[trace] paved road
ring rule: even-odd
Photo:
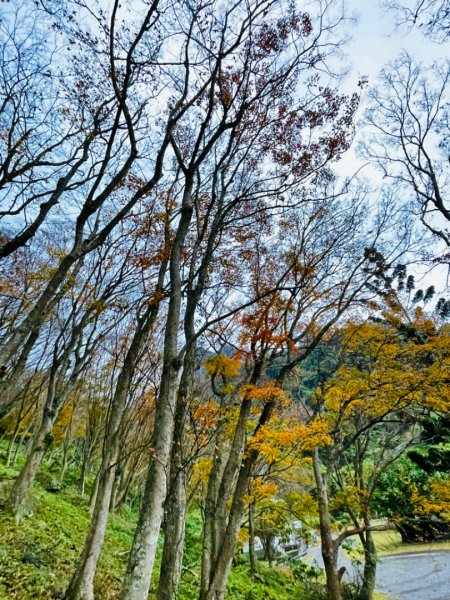
[[[377,567],[377,589],[387,594],[394,600],[450,600],[450,550],[433,550],[420,552],[395,554],[381,557]],[[323,568],[323,563],[319,546],[308,550],[307,554],[312,562]],[[340,552],[338,566],[345,566],[347,571],[344,577],[353,579],[353,568],[348,560]]]
[[[377,569],[377,589],[388,594],[395,600],[450,600],[450,551],[437,550],[433,551],[397,554],[382,557]]]

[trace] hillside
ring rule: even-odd
[[[51,600],[62,598],[83,543],[89,520],[87,498],[81,498],[68,473],[59,491],[50,492],[44,488],[56,482],[55,474],[45,465],[34,489],[30,508],[31,514],[18,524],[13,516],[2,510],[0,521],[0,600],[30,600],[34,599]],[[262,562],[257,580],[253,580],[248,571],[248,565],[244,564],[234,567],[229,579],[227,599],[232,600],[287,600],[294,597],[299,600],[312,598],[308,592],[294,577],[291,569],[284,567],[269,568]],[[111,514],[105,543],[96,580],[96,596],[104,600],[114,599],[118,594],[135,525],[137,513],[126,507],[118,514]],[[200,552],[201,522],[198,514],[191,514],[187,524],[187,549],[180,591],[180,600],[193,600],[198,594],[197,584]],[[8,468],[0,461],[0,484],[3,491],[11,480],[17,475],[21,460],[19,459],[17,468]],[[155,591],[157,582],[153,581],[151,590]]]

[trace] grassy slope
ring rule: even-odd
[[[401,537],[397,531],[393,530],[386,531],[374,531],[374,537],[378,552],[381,555],[411,552],[417,552],[433,550],[450,550],[450,542],[438,542],[414,544],[402,544]]]
[[[32,505],[33,514],[17,524],[13,516],[2,511],[0,519],[0,599],[58,598],[67,584],[83,543],[89,520],[87,505],[74,490],[69,488],[59,493],[48,493],[38,483],[33,490]],[[114,598],[125,566],[125,560],[133,529],[133,519],[125,516],[113,515],[109,526],[97,582],[98,596],[104,599]],[[0,465],[0,479],[9,480],[13,478],[16,471]]]
[[[33,514],[18,525],[12,516],[0,511],[0,600],[18,599],[25,600],[38,598],[43,600],[60,598],[69,580],[83,543],[89,520],[86,500],[81,499],[75,487],[66,487],[57,493],[47,492],[38,482],[33,491]],[[283,567],[271,569],[261,562],[259,576],[255,581],[249,574],[247,565],[243,564],[234,568],[229,579],[227,600],[279,600],[306,599],[308,594],[292,576],[290,569]],[[126,564],[127,554],[131,543],[136,517],[131,511],[125,511],[120,515],[112,514],[109,522],[107,535],[96,581],[96,595],[103,600],[116,599]],[[190,516],[187,528],[185,567],[180,592],[180,600],[194,600],[197,596],[200,550],[201,519],[198,513]],[[394,531],[373,532],[380,555],[434,549],[450,549],[450,543],[402,545],[400,535]],[[17,474],[17,469],[8,468],[0,461],[0,482],[10,482]],[[152,582],[149,599],[154,600],[157,583],[156,575]],[[41,479],[53,478],[44,465]],[[318,598],[317,591],[308,597]],[[160,556],[154,572],[158,572]]]
[[[74,487],[67,487],[57,493],[49,493],[39,484],[35,484],[32,501],[33,514],[17,524],[13,516],[0,511],[0,600],[29,600],[38,598],[43,600],[61,598],[80,552],[89,521],[86,501],[81,499]],[[122,576],[126,565],[127,553],[131,543],[136,515],[126,512],[111,516],[96,582],[96,597],[107,600],[116,598]],[[288,569],[270,569],[261,563],[261,574],[256,582],[250,577],[247,565],[241,565],[233,569],[229,583],[228,600],[288,600],[305,598],[305,594]],[[197,594],[201,523],[199,515],[193,515],[188,524],[186,562],[180,593],[180,600],[195,600]],[[0,461],[0,482],[12,480],[17,473],[16,469],[6,468]],[[149,598],[153,600],[157,582],[154,578]],[[44,468],[44,477],[49,475]],[[159,556],[155,571],[158,571]]]

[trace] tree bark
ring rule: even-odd
[[[332,535],[331,522],[329,508],[327,486],[320,469],[320,461],[318,451],[316,448],[313,455],[313,469],[317,487],[319,510],[320,529],[321,537],[321,547],[325,570],[328,595],[330,600],[343,600],[340,580],[337,567],[338,549],[338,545],[333,540]]]
[[[185,424],[190,397],[195,366],[196,344],[191,344],[185,356],[176,409],[173,441],[170,465],[170,484],[165,506],[165,530],[162,560],[158,587],[157,600],[174,600],[177,596],[179,583],[181,577],[184,548],[186,515],[187,511],[186,478],[186,466],[183,454],[183,446],[185,430]]]
[[[26,507],[30,491],[34,481],[46,449],[46,437],[52,430],[54,420],[49,413],[45,411],[40,427],[34,438],[25,463],[11,490],[7,503],[16,515],[16,518],[20,520]]]
[[[166,470],[169,463],[171,444],[177,382],[177,367],[170,367],[170,374],[163,375],[163,382],[156,410],[154,435],[152,440],[153,456],[147,476],[142,502],[142,506],[129,558],[128,566],[120,598],[124,600],[143,600],[147,598],[163,513],[163,506],[166,496]]]
[[[201,590],[201,600],[224,600],[227,580],[234,556],[238,537],[245,508],[245,495],[249,485],[253,467],[259,455],[258,450],[250,449],[247,444],[240,465],[239,472],[233,495],[225,533],[221,539],[215,541],[220,543],[218,554],[211,571],[210,582],[207,591]],[[263,409],[253,436],[270,420],[274,407],[273,402],[267,402]],[[250,402],[244,400],[245,403],[250,404]]]
[[[93,492],[92,503],[92,516],[83,550],[76,569],[65,595],[65,600],[94,600],[93,582],[105,535],[120,446],[120,436],[121,426],[129,390],[139,353],[143,343],[157,315],[159,304],[150,305],[140,321],[125,358],[117,383],[113,399],[109,408],[109,414],[106,427],[103,451],[102,462]],[[159,279],[163,278],[165,270],[162,266]]]
[[[213,569],[221,551],[227,525],[227,511],[228,503],[234,492],[245,445],[246,433],[246,425],[252,403],[244,400],[242,403],[228,458],[224,467],[223,463],[224,445],[221,439],[217,440],[215,448],[213,465],[208,482],[207,497],[205,503],[205,516],[203,540],[200,600],[207,600],[210,587],[214,575]]]
[[[97,566],[100,555],[106,529],[109,512],[110,501],[115,474],[115,468],[111,464],[109,468],[103,468],[99,480],[94,509],[91,520],[90,525],[83,552],[79,561],[78,567],[64,596],[65,600],[94,600],[94,579]]]
[[[255,538],[254,515],[254,503],[250,503],[248,508],[249,526],[249,555],[250,567],[252,574],[255,574],[257,570],[257,561],[255,547]]]
[[[222,440],[218,439],[215,444],[212,469],[209,476],[205,503],[203,533],[202,558],[201,569],[200,600],[205,600],[209,586],[213,561],[212,556],[217,553],[213,550],[217,547],[214,524],[216,507],[220,484],[221,477],[223,473],[223,458],[224,450]]]
[[[360,595],[362,600],[373,600],[373,595],[375,588],[376,580],[377,558],[377,552],[372,532],[371,531],[367,531],[364,536],[364,566],[362,587]]]
[[[182,564],[184,551],[185,527],[187,506],[186,499],[186,486],[184,470],[181,470],[173,479],[169,491],[166,504],[166,517],[165,534],[163,551],[157,596],[157,600],[173,600],[177,597],[179,584],[182,571]]]
[[[167,472],[171,451],[173,436],[179,373],[181,366],[178,356],[178,337],[182,296],[181,265],[182,254],[193,212],[192,201],[192,180],[187,179],[183,196],[181,215],[171,252],[169,269],[171,289],[164,339],[164,355],[160,391],[156,406],[154,431],[152,436],[153,460],[150,461],[139,520],[136,530],[120,597],[121,600],[147,600],[148,593],[156,552],[159,533],[163,516],[163,508],[167,491]]]
[[[224,600],[226,584],[228,576],[232,563],[235,551],[237,538],[240,528],[242,518],[245,509],[244,500],[245,493],[248,488],[248,484],[253,460],[249,458],[243,461],[239,474],[231,507],[226,530],[218,556],[211,573],[212,577],[207,592],[205,596],[205,600]]]

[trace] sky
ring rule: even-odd
[[[346,4],[349,12],[355,12],[358,18],[357,22],[351,31],[352,40],[347,47],[346,53],[352,68],[342,86],[348,94],[353,92],[361,76],[367,76],[369,87],[376,85],[378,76],[384,65],[398,57],[403,49],[410,53],[417,61],[426,63],[438,59],[450,59],[450,42],[440,44],[432,41],[424,36],[416,29],[399,31],[395,26],[394,15],[386,12],[382,5],[382,0],[347,0]],[[416,268],[416,278],[424,277],[422,285],[433,285],[442,292],[450,282],[449,271],[447,267],[442,265],[429,272],[427,267]],[[363,164],[362,160],[356,155],[356,142],[335,167],[341,175],[348,176],[353,175]],[[371,167],[364,167],[363,174],[374,182],[382,182],[381,175]],[[359,112],[361,117],[364,109],[364,101]],[[362,131],[357,126],[356,141],[358,141],[358,132]]]
[[[383,8],[380,0],[348,0],[347,5],[350,11],[355,11],[359,17],[358,22],[353,31],[353,39],[348,49],[349,57],[353,64],[355,73],[369,76],[369,82],[372,83],[385,63],[393,59],[400,54],[401,50],[405,49],[419,60],[427,62],[437,58],[448,58],[450,54],[450,43],[440,44],[433,42],[422,35],[417,29],[396,31],[393,14],[387,13]]]
[[[450,42],[443,44],[436,43],[425,37],[417,29],[399,31],[395,29],[394,14],[386,12],[382,5],[382,0],[347,0],[346,4],[349,13],[355,13],[358,19],[351,31],[352,39],[345,50],[352,69],[343,83],[344,90],[349,93],[353,92],[361,76],[367,76],[369,87],[376,85],[378,76],[384,65],[398,57],[404,49],[418,61],[427,63],[437,59],[450,59]],[[355,170],[355,165],[360,164],[351,150],[344,159],[338,170],[344,174],[349,174]]]

